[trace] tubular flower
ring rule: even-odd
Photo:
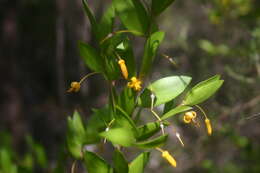
[[[127,83],[127,85],[129,88],[133,88],[134,90],[139,91],[141,90],[141,84],[142,84],[141,80],[137,79],[136,77],[132,77],[130,82]]]
[[[196,114],[197,115],[195,111],[189,111],[191,112],[187,112],[184,114],[183,121],[188,124],[189,123],[196,118]]]
[[[71,82],[71,86],[70,87],[67,91],[68,92],[78,92],[79,91],[81,86],[80,83],[81,82],[77,82],[73,81],[75,82]]]
[[[205,119],[205,123],[207,130],[208,135],[211,135],[212,133],[212,128],[210,120],[207,118]]]
[[[168,151],[162,151],[162,157],[166,159],[173,167],[176,167],[177,165],[176,161],[173,157],[173,156],[170,155]]]
[[[128,77],[128,71],[124,60],[122,59],[121,58],[118,62],[119,65],[123,76],[126,80]]]

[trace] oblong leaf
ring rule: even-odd
[[[148,141],[135,143],[135,146],[143,149],[152,148],[159,147],[165,144],[166,141],[168,137],[168,135],[163,135],[161,136],[160,136],[154,139]]]
[[[69,152],[71,153],[73,157],[77,158],[77,159],[82,157],[82,152],[81,152],[83,144],[86,142],[85,129],[83,125],[82,121],[78,112],[76,111],[75,111],[72,118],[70,117],[69,116],[67,122],[68,126],[67,139],[66,139]]]
[[[149,152],[145,152],[141,154],[132,161],[129,165],[129,173],[143,173],[144,171],[144,169],[149,160],[150,153]]]
[[[89,173],[112,173],[113,171],[110,165],[103,160],[103,159],[94,153],[93,152],[85,151],[84,154],[84,163],[88,172]]]
[[[165,103],[173,99],[183,92],[186,87],[187,87],[191,80],[191,77],[185,76],[170,76],[158,80],[149,85],[148,88],[151,92],[155,94],[156,97],[155,106]]]
[[[219,76],[217,75],[209,79],[201,82],[194,87],[187,93],[183,102],[183,104],[188,105],[195,105],[200,103],[206,100],[214,94],[222,85],[224,81],[223,80],[219,80]]]
[[[206,80],[202,81],[194,86],[192,89],[195,89],[207,84],[208,84],[215,81],[220,80],[220,75],[215,75]]]
[[[135,31],[133,32],[137,35],[146,35],[149,25],[149,19],[145,9],[140,1],[132,0],[113,0],[113,4],[115,7],[120,19],[124,25],[128,30]]]
[[[114,144],[116,144],[127,147],[131,146],[135,141],[135,139],[134,135],[132,131],[126,128],[116,128],[100,133],[100,137],[101,136],[112,142]]]
[[[98,72],[103,72],[103,63],[102,58],[95,49],[90,46],[89,45],[82,42],[79,42],[79,46],[80,54],[84,61],[87,66],[92,70]]]
[[[166,113],[161,117],[162,120],[166,119],[179,113],[192,109],[192,107],[183,105],[179,105],[181,106],[177,106],[176,108],[172,109]]]
[[[95,36],[98,40],[99,39],[98,28],[97,22],[94,15],[93,14],[87,3],[87,0],[82,0],[83,5],[85,13],[87,16],[90,22],[91,26],[92,34],[93,32]]]

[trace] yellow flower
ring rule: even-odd
[[[195,111],[189,111],[191,112],[186,112],[184,115],[183,120],[185,123],[189,123],[196,118],[196,114],[197,115]]]
[[[170,155],[168,151],[163,151],[162,153],[162,157],[166,159],[173,167],[176,167],[177,165],[176,160],[173,158],[174,157]]]
[[[122,59],[121,58],[118,62],[119,65],[121,70],[122,74],[126,80],[128,77],[128,71],[124,60]]]
[[[205,123],[207,130],[208,135],[211,135],[212,133],[212,128],[210,120],[207,118],[205,119]]]
[[[129,88],[133,88],[134,90],[139,91],[141,90],[141,84],[142,84],[141,80],[137,79],[136,77],[132,77],[130,82],[127,83],[127,85]]]
[[[71,87],[66,91],[69,92],[78,92],[79,91],[81,86],[80,83],[81,82],[75,82],[75,81],[71,83]]]

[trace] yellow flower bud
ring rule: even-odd
[[[205,123],[207,130],[208,135],[211,135],[212,133],[212,127],[209,119],[207,117],[205,120]]]
[[[79,82],[75,82],[75,81],[71,83],[71,87],[66,91],[68,92],[78,92],[79,91],[81,86]]]
[[[168,151],[163,151],[162,153],[162,157],[166,159],[173,167],[176,167],[177,165],[176,160],[173,158],[174,157],[170,155]]]
[[[141,90],[141,86],[142,82],[138,79],[136,77],[132,77],[130,82],[127,83],[127,85],[129,88],[133,88],[134,90],[139,91]]]
[[[123,76],[126,80],[128,77],[128,71],[124,60],[122,59],[121,58],[118,62],[119,65]]]

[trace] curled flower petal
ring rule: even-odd
[[[141,89],[141,84],[142,84],[141,80],[137,79],[136,77],[132,77],[130,82],[128,82],[127,86],[130,88],[132,88],[137,91],[140,91]]]

